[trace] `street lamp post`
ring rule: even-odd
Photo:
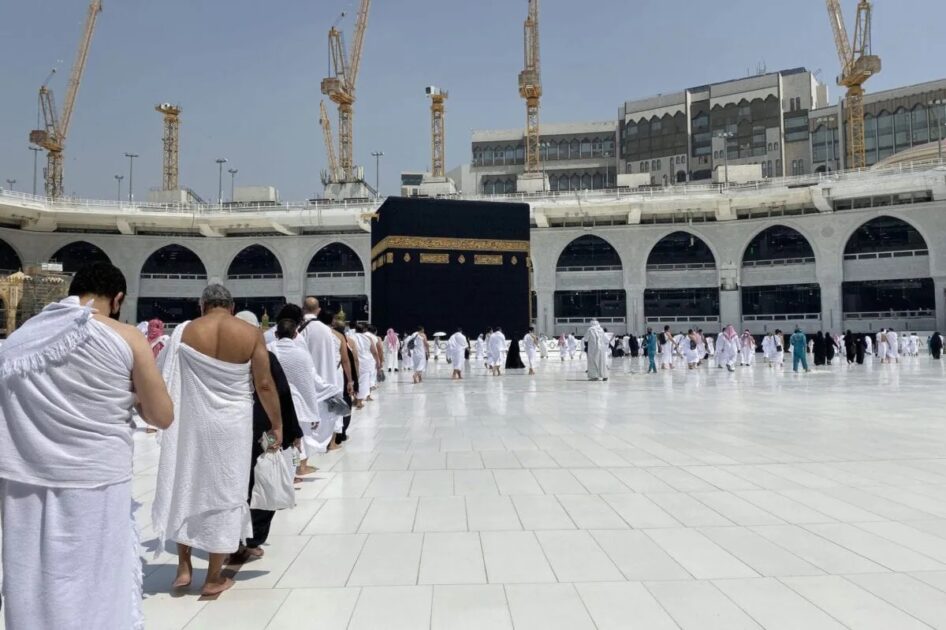
[[[234,169],[230,168],[232,169],[228,169],[228,172],[231,176],[231,204],[234,200],[235,180],[235,176],[238,172],[238,169]]]
[[[725,170],[725,184],[728,189],[729,185],[728,164],[728,140],[734,137],[735,134],[732,132],[722,131],[717,134],[717,137],[723,139],[724,168]]]
[[[222,171],[223,164],[227,163],[229,159],[223,158],[219,158],[214,161],[218,164],[218,205],[222,205]]]
[[[380,158],[384,156],[384,153],[381,151],[377,151],[370,154],[376,159],[376,196],[380,198],[380,190],[379,186],[380,178]]]
[[[14,191],[14,186],[17,181],[16,179],[7,179],[5,180],[8,186],[10,191]]]
[[[129,182],[128,199],[130,205],[133,201],[133,160],[140,156],[137,154],[126,152],[124,154],[125,157],[129,158]]]
[[[117,182],[117,200],[120,204],[122,199],[121,190],[121,183],[125,176],[122,175],[117,174],[113,176]]]
[[[32,193],[35,196],[37,193],[37,178],[38,158],[38,154],[42,149],[39,147],[32,145],[28,147],[30,151],[32,151],[34,156],[33,159],[33,170]]]

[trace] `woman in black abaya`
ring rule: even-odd
[[[505,367],[507,370],[512,369],[524,369],[525,367],[520,355],[519,341],[519,337],[513,335],[511,339],[506,359]]]
[[[817,366],[824,366],[826,362],[826,340],[823,332],[819,331],[816,335],[813,343],[814,365]]]

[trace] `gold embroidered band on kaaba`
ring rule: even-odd
[[[371,259],[388,250],[398,249],[448,251],[450,252],[463,251],[471,252],[526,253],[530,252],[530,242],[518,240],[483,239],[450,238],[444,237],[391,236],[387,236],[371,249]]]

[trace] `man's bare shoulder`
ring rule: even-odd
[[[136,327],[99,314],[93,316],[95,320],[105,325],[114,331],[126,341],[132,349],[146,345],[146,339]]]

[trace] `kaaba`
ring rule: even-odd
[[[528,204],[390,197],[371,221],[372,247],[371,318],[381,331],[391,328],[400,333],[410,332],[423,325],[430,338],[436,332],[453,333],[459,325],[470,338],[497,325],[508,335],[523,335],[529,326],[529,279],[530,217]]]

